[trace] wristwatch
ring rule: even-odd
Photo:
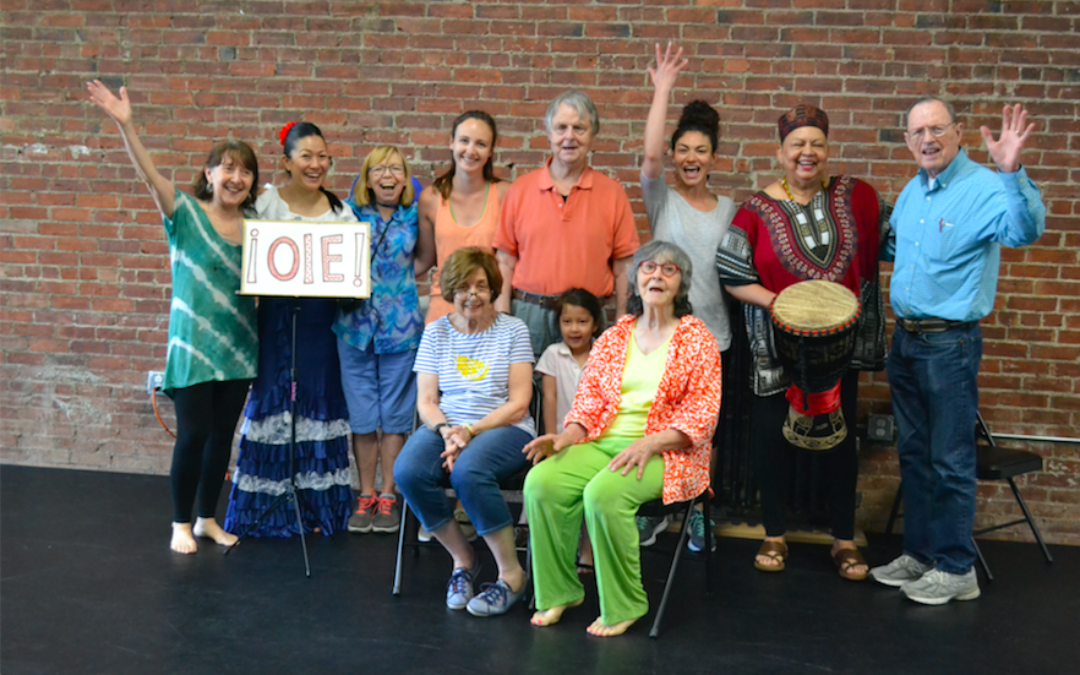
[[[450,426],[448,422],[443,422],[435,425],[433,429],[434,433],[442,435],[440,433],[441,428]]]

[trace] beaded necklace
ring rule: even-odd
[[[783,177],[781,181],[782,186],[789,200],[794,202],[798,201],[794,197],[790,191],[785,177]],[[828,185],[828,179],[823,177],[822,182],[822,190],[827,189]]]

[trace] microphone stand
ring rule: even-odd
[[[296,484],[295,468],[296,432],[297,366],[296,362],[297,346],[297,318],[300,311],[300,298],[293,298],[291,322],[290,387],[289,411],[290,415],[289,466],[289,479],[284,493],[279,496],[250,524],[239,535],[235,544],[225,549],[224,555],[228,555],[236,547],[270,514],[283,505],[292,504],[300,537],[306,577],[311,577],[308,549],[306,543],[305,530],[300,509],[303,498]],[[304,504],[305,509],[311,510],[308,505]]]

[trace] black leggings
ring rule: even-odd
[[[783,436],[781,431],[789,405],[783,393],[767,397],[754,397],[751,405],[752,419],[752,441],[755,445],[754,458],[766,535],[772,537],[782,536],[787,530],[785,513],[790,493],[794,466],[798,454],[815,454],[827,494],[832,533],[836,539],[851,540],[854,535],[854,518],[858,464],[855,440],[855,426],[858,380],[858,371],[847,371],[841,382],[841,406],[848,429],[848,436],[840,445],[830,451],[818,453],[793,447]]]
[[[198,518],[213,518],[231,454],[233,438],[237,422],[247,396],[250,380],[229,380],[202,383],[184,388],[175,389],[173,393],[177,422],[177,435],[170,474],[174,509],[173,523],[190,523],[192,507],[198,492]]]

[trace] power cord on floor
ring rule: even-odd
[[[152,405],[156,418],[164,429],[175,439],[176,435],[166,424],[163,420],[158,409],[156,399],[156,395],[159,389],[153,388],[150,393]]]

